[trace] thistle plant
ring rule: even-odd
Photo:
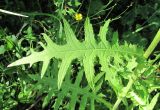
[[[87,16],[84,26],[85,36],[85,40],[82,42],[77,39],[75,34],[71,28],[68,22],[64,19],[63,20],[65,36],[66,40],[66,44],[63,45],[57,44],[51,40],[51,39],[48,35],[44,33],[42,34],[46,42],[46,46],[43,42],[38,43],[43,47],[44,50],[39,52],[32,51],[31,55],[22,58],[8,65],[8,67],[21,65],[24,64],[30,64],[30,66],[37,62],[42,62],[43,64],[41,72],[41,78],[45,77],[45,74],[48,67],[51,59],[59,59],[61,60],[57,75],[58,75],[57,84],[57,89],[56,88],[51,92],[55,93],[57,97],[55,101],[55,105],[53,108],[57,110],[62,103],[62,101],[65,96],[70,98],[69,106],[68,109],[74,110],[76,107],[76,103],[80,104],[79,110],[84,110],[89,102],[90,106],[91,104],[90,109],[93,110],[95,109],[95,103],[102,103],[107,109],[117,110],[119,106],[125,105],[126,109],[132,108],[132,109],[138,106],[140,110],[148,110],[146,109],[152,110],[154,107],[158,99],[159,93],[158,93],[150,100],[150,94],[154,89],[150,91],[152,87],[159,87],[154,79],[150,79],[151,76],[156,76],[156,71],[157,66],[147,60],[149,56],[159,41],[160,39],[160,32],[159,30],[155,38],[145,53],[143,48],[132,44],[128,44],[127,42],[120,44],[118,38],[118,33],[115,31],[110,42],[108,39],[108,26],[111,21],[109,18],[100,29],[98,36],[94,34],[92,25],[89,18]],[[82,65],[83,68],[76,78],[75,84],[72,84],[70,79],[67,78],[68,70],[71,65],[72,61],[78,59]],[[111,87],[116,95],[117,99],[114,103],[107,101],[104,96],[108,94],[102,94],[102,84],[106,82],[110,88]],[[94,67],[97,60],[101,66],[100,73],[96,73]],[[88,85],[85,87],[81,85],[83,73],[84,72]],[[62,91],[58,94],[56,94],[57,90]],[[142,80],[142,76],[148,79]],[[96,40],[95,37],[98,37],[99,40]],[[92,100],[88,102],[88,98]],[[69,96],[65,93],[71,94]],[[73,93],[69,93],[73,90]],[[129,103],[133,103],[130,106]],[[102,83],[97,83],[99,81]],[[152,84],[148,83],[152,82]],[[81,93],[78,92],[81,91]]]

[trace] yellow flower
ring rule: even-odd
[[[75,16],[76,21],[78,21],[82,20],[83,17],[81,13],[76,13]]]

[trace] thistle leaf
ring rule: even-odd
[[[118,42],[118,33],[116,33],[114,38],[113,39],[113,43],[109,43],[106,39],[106,35],[108,30],[108,27],[110,20],[106,21],[104,25],[105,26],[102,26],[100,30],[99,35],[101,41],[100,42],[96,42],[95,36],[93,30],[92,23],[91,25],[90,21],[88,17],[85,22],[84,28],[85,34],[85,40],[84,42],[80,42],[76,37],[68,22],[64,19],[63,18],[65,37],[66,35],[66,41],[67,43],[63,45],[59,45],[53,42],[50,38],[50,37],[45,34],[42,34],[47,44],[48,45],[43,45],[41,42],[41,44],[44,49],[43,51],[39,52],[34,52],[30,55],[14,62],[9,65],[8,66],[8,67],[15,66],[23,64],[28,64],[32,65],[34,63],[41,61],[43,62],[42,72],[41,73],[41,77],[43,77],[48,66],[49,62],[52,58],[61,59],[62,61],[59,68],[58,77],[58,87],[60,90],[63,81],[64,79],[69,66],[74,59],[80,59],[83,63],[86,78],[93,91],[94,89],[94,85],[93,80],[95,76],[94,66],[95,58],[99,58],[100,59],[100,63],[102,67],[102,71],[106,72],[106,80],[108,80],[111,84],[120,89],[120,85],[116,76],[118,69],[120,65],[124,65],[123,62],[128,60],[125,58],[132,56],[136,58],[139,57],[143,57],[143,53],[144,53],[142,49],[130,44],[125,43],[124,45],[119,45]]]

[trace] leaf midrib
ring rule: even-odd
[[[74,48],[69,49],[71,48],[66,49],[62,48],[58,50],[52,50],[58,54],[66,53],[64,54],[71,53],[77,53],[82,54],[92,52],[94,51],[98,53],[100,52],[104,53],[104,52],[108,51],[108,53],[114,53],[112,52],[121,53],[126,53],[132,55],[141,56],[141,54],[140,53],[127,51],[116,49],[118,50],[115,50],[107,48],[88,48],[78,49],[76,48],[72,49]]]

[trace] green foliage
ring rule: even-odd
[[[111,104],[100,97],[100,94],[98,94],[99,89],[100,91],[101,85],[103,80],[102,79],[100,80],[100,79],[103,75],[103,73],[97,75],[94,80],[94,83],[97,83],[99,79],[100,81],[98,84],[94,84],[96,85],[95,87],[95,91],[90,92],[90,88],[89,86],[83,87],[80,86],[81,81],[83,76],[83,71],[80,71],[78,74],[78,75],[74,83],[75,84],[72,84],[70,79],[68,76],[62,85],[62,89],[60,93],[58,93],[58,99],[57,97],[56,102],[53,109],[58,110],[59,106],[60,106],[62,101],[64,100],[62,99],[69,97],[69,103],[66,104],[66,107],[71,110],[75,110],[76,109],[76,105],[78,102],[80,106],[79,108],[80,110],[84,110],[86,108],[91,108],[89,109],[94,110],[95,106],[95,101],[98,102],[103,102],[110,110],[112,107],[112,105]],[[87,105],[90,101],[90,107],[87,107]]]
[[[107,65],[105,61],[109,60],[114,57],[114,61],[116,61],[117,65],[123,64],[123,60],[121,60],[121,57],[124,58],[128,56],[142,56],[144,52],[140,50],[142,49],[138,49],[134,46],[126,44],[124,45],[119,46],[117,41],[114,39],[118,39],[114,37],[113,36],[115,44],[112,45],[107,42],[105,37],[108,29],[109,20],[105,23],[104,27],[102,27],[99,34],[100,38],[101,41],[97,43],[94,37],[93,31],[92,27],[88,18],[87,17],[85,24],[85,41],[83,42],[78,41],[66,20],[64,20],[64,29],[66,37],[67,42],[68,43],[62,46],[53,43],[51,40],[46,34],[43,34],[44,38],[47,43],[47,46],[45,46],[41,43],[40,43],[44,49],[44,51],[40,52],[33,52],[30,56],[22,58],[22,59],[15,62],[9,65],[9,67],[12,66],[20,65],[21,64],[25,64],[29,63],[31,65],[30,66],[34,63],[39,61],[43,61],[43,65],[41,75],[41,77],[43,77],[48,65],[51,58],[58,58],[62,59],[62,60],[58,75],[58,88],[60,88],[63,80],[65,76],[67,70],[70,64],[73,60],[77,58],[81,58],[82,59],[86,77],[93,90],[94,88],[93,80],[94,76],[94,61],[96,57],[98,57],[102,63],[102,67],[106,65],[108,67],[107,71],[109,68],[109,64]],[[126,55],[127,56],[122,56],[122,55]]]
[[[47,44],[46,46],[40,42],[41,46],[45,49],[41,52],[37,52],[33,51],[31,55],[27,57],[23,57],[22,59],[18,60],[13,63],[9,65],[9,67],[29,63],[31,67],[31,65],[36,62],[42,61],[43,63],[41,75],[41,79],[43,77],[46,71],[49,64],[50,59],[54,58],[61,59],[60,66],[58,72],[58,89],[62,88],[62,92],[57,96],[62,98],[56,99],[55,105],[55,109],[58,109],[62,100],[65,96],[64,92],[65,93],[69,92],[71,88],[68,87],[74,87],[74,85],[64,86],[63,85],[67,85],[67,82],[63,82],[71,63],[74,59],[79,59],[83,65],[85,73],[86,78],[91,88],[94,93],[96,92],[96,87],[94,81],[95,76],[94,63],[97,57],[102,67],[101,71],[105,72],[105,81],[106,79],[117,95],[118,99],[113,108],[116,109],[123,97],[131,98],[134,102],[138,103],[139,107],[143,106],[149,106],[148,99],[149,94],[147,89],[146,85],[142,86],[142,90],[144,90],[138,97],[136,91],[139,91],[139,88],[135,88],[141,83],[136,79],[142,74],[150,70],[150,67],[154,72],[155,68],[147,62],[143,56],[144,53],[142,49],[133,45],[125,43],[126,44],[119,45],[118,40],[118,34],[117,32],[113,34],[112,42],[110,44],[106,39],[106,35],[108,30],[109,20],[105,22],[104,26],[102,26],[98,35],[100,41],[96,41],[92,26],[90,22],[88,17],[85,22],[84,28],[85,32],[85,41],[81,42],[77,40],[75,35],[70,27],[68,22],[64,18],[64,30],[66,38],[66,44],[62,45],[58,45],[51,40],[46,34],[42,34]],[[74,109],[76,101],[77,92],[74,91],[69,104],[69,109]],[[77,79],[79,82],[75,81],[75,86],[79,87],[81,77]],[[127,83],[126,81],[124,82],[122,78],[128,79],[128,84],[127,84],[126,88],[123,83]],[[136,86],[131,91],[132,85]],[[83,91],[76,88],[80,91],[83,93]],[[128,105],[126,101],[124,102]],[[84,93],[88,93],[86,91]],[[81,104],[80,107],[81,109]],[[90,107],[93,108],[95,107]]]
[[[130,1],[96,0],[81,1],[77,0],[60,0],[44,1],[42,0],[26,2],[25,0],[20,1],[16,0],[10,1],[6,0],[1,2],[0,17],[0,94],[0,109],[6,110],[15,109],[17,110],[22,109],[32,110],[50,109],[57,110],[61,109],[74,110],[109,110],[116,110],[120,109],[125,110],[157,110],[160,108],[159,103],[159,98],[160,82],[159,78],[160,74],[159,69],[159,60],[160,58],[159,51],[153,53],[153,51],[159,42],[160,38],[159,30],[150,45],[146,43],[151,41],[159,27],[159,0],[142,2],[137,0],[134,2]],[[82,16],[82,19],[78,21],[74,17],[78,14]],[[27,19],[18,15],[27,15]],[[24,64],[30,64],[30,67],[23,65]],[[149,45],[148,49],[144,48]]]

